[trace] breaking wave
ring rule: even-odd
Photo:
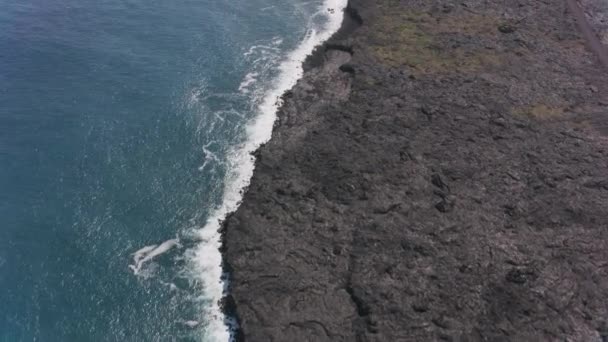
[[[187,93],[184,102],[186,107],[202,106],[216,98],[237,98],[246,102],[245,108],[205,108],[206,113],[212,113],[199,126],[197,131],[210,133],[218,126],[230,125],[234,123],[231,118],[242,119],[248,117],[242,113],[250,110],[253,114],[244,127],[232,129],[241,137],[230,147],[222,148],[212,140],[200,143],[204,162],[199,167],[200,172],[211,169],[219,184],[217,205],[211,208],[204,224],[197,227],[195,223],[186,235],[154,245],[145,246],[132,254],[133,262],[129,267],[138,276],[146,275],[145,269],[153,264],[153,259],[173,249],[185,249],[184,256],[188,263],[188,276],[195,279],[202,289],[201,301],[205,303],[202,309],[200,320],[185,319],[179,323],[189,328],[202,327],[203,341],[232,341],[236,322],[229,317],[225,317],[219,303],[226,293],[227,286],[222,266],[220,226],[226,216],[237,209],[241,201],[244,189],[248,186],[254,171],[255,160],[252,153],[271,138],[272,132],[281,95],[296,84],[303,74],[302,63],[315,47],[329,38],[340,28],[347,0],[325,0],[319,10],[309,21],[307,32],[296,49],[286,54],[282,48],[283,40],[277,36],[270,41],[253,44],[243,53],[243,57],[252,67],[242,80],[238,88],[238,94],[206,94],[207,88],[200,87]],[[215,172],[218,168],[223,172]],[[169,288],[175,286],[168,283]]]

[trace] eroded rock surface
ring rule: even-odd
[[[608,73],[586,45],[564,1],[529,1],[351,0],[348,26],[312,58],[304,78],[287,94],[271,141],[259,150],[255,174],[240,209],[225,222],[225,261],[232,275],[232,302],[242,326],[240,338],[249,341],[602,341],[608,340],[608,99]]]

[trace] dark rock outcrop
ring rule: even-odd
[[[588,48],[565,1],[530,1],[352,0],[349,11],[355,24],[317,51],[302,80],[285,97],[271,141],[259,150],[255,174],[239,210],[225,221],[225,262],[231,273],[232,294],[227,302],[241,320],[241,340],[258,341],[603,341],[608,337],[608,111],[608,73]]]

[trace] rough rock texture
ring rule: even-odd
[[[602,0],[580,0],[581,7],[586,14],[588,20],[594,28],[595,32],[602,43],[608,45],[608,1]]]
[[[583,39],[565,1],[495,0],[352,0],[344,30],[309,60],[306,75],[286,96],[271,142],[259,150],[255,176],[239,210],[225,222],[225,262],[231,274],[232,293],[227,302],[241,322],[240,340],[260,341],[608,341],[608,81],[608,74]]]

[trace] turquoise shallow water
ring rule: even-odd
[[[256,114],[256,109],[279,75],[278,63],[303,40],[310,28],[323,24],[323,1],[294,0],[150,0],[28,0],[0,2],[0,341],[131,341],[214,340],[208,329],[213,298],[208,297],[200,270],[192,266],[193,253],[202,242],[197,230],[206,223],[211,210],[221,205],[229,150],[245,140],[245,126]],[[133,253],[145,247],[173,239],[180,244],[145,263],[133,274]]]

